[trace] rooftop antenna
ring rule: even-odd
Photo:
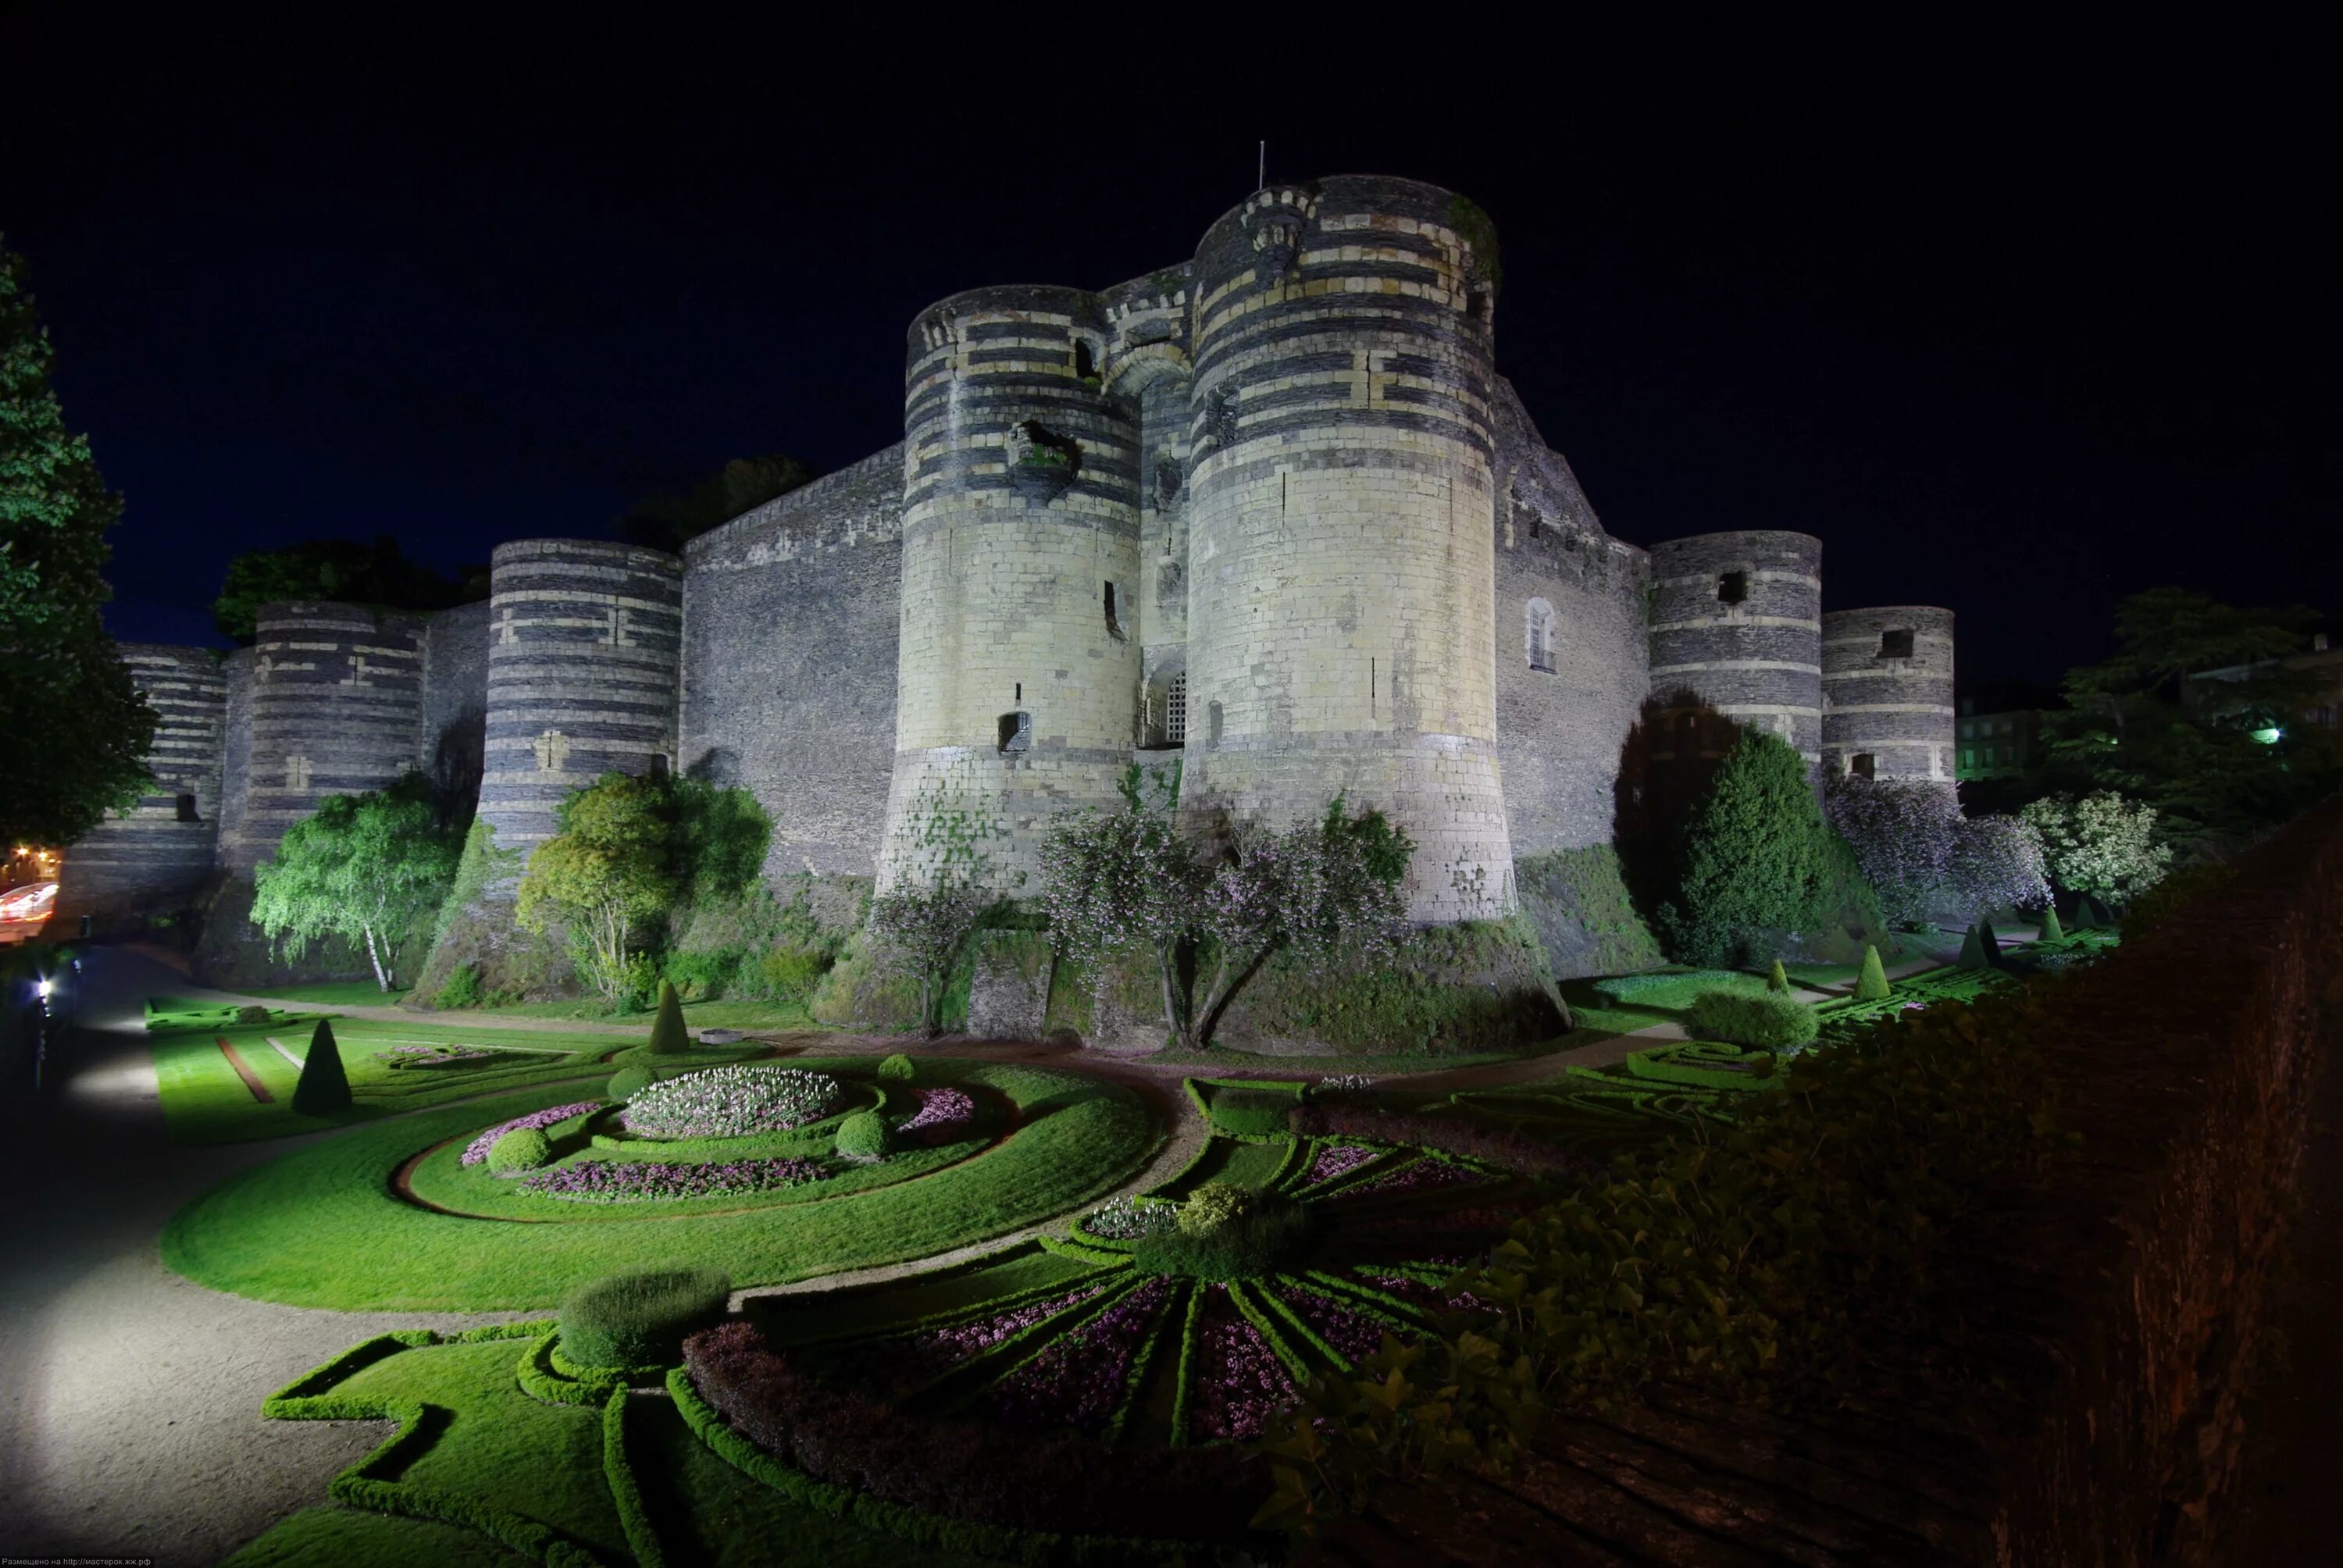
[[[1259,144],[1259,156],[1257,168],[1257,181],[1256,189],[1265,188],[1265,156],[1266,142],[1263,138]]]

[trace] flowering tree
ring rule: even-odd
[[[922,1029],[931,1036],[939,1030],[944,986],[980,916],[998,900],[998,895],[976,884],[975,872],[946,865],[926,882],[905,881],[872,900],[869,924],[917,974],[920,989]]]
[[[1877,894],[1883,916],[1895,924],[1918,924],[1936,910],[1946,891],[1963,822],[1956,793],[1949,784],[1913,780],[1877,780],[1849,775],[1830,779],[1824,805],[1832,824],[1852,847],[1865,876]]]
[[[674,827],[672,799],[660,781],[610,772],[565,800],[555,834],[531,855],[518,889],[517,918],[528,930],[544,932],[558,920],[570,929],[582,977],[615,1006],[628,988],[628,960],[638,927],[664,914],[678,890],[671,853]]]
[[[1044,904],[1059,943],[1071,952],[1091,958],[1138,944],[1154,953],[1160,972],[1165,1024],[1186,1048],[1201,1048],[1231,998],[1272,952],[1288,948],[1310,954],[1385,948],[1405,903],[1399,890],[1414,845],[1375,809],[1353,818],[1338,795],[1324,819],[1279,831],[1241,831],[1231,855],[1217,867],[1202,860],[1163,812],[1132,799],[1116,814],[1069,816],[1055,825],[1043,849]],[[1181,981],[1182,957],[1208,938],[1218,952],[1213,972],[1199,999]]]
[[[2127,901],[2162,880],[2172,850],[2157,841],[2156,808],[2109,790],[2097,790],[2078,799],[2063,794],[2028,803],[2020,813],[2021,819],[2040,836],[2046,875],[2060,887],[2119,902]]]
[[[1948,885],[1964,915],[1972,920],[1989,910],[2006,907],[2030,908],[2047,904],[2052,891],[2045,875],[2042,842],[2035,829],[2019,818],[2001,814],[1960,820],[1949,866]]]
[[[256,867],[252,920],[296,958],[318,940],[338,936],[364,945],[381,990],[392,990],[398,939],[419,914],[437,907],[454,874],[458,852],[456,839],[437,820],[427,784],[417,775],[410,773],[383,791],[327,797],[313,814],[287,829],[272,858]]]

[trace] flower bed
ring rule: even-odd
[[[1275,1294],[1323,1342],[1355,1364],[1379,1351],[1384,1330],[1383,1325],[1341,1304],[1322,1293],[1289,1284],[1278,1284]]]
[[[943,1142],[972,1120],[975,1109],[973,1100],[962,1091],[951,1087],[915,1090],[920,1102],[919,1111],[896,1129],[898,1135]]]
[[[1272,1417],[1293,1402],[1298,1391],[1289,1372],[1257,1329],[1234,1312],[1224,1286],[1212,1285],[1196,1344],[1191,1408],[1192,1435],[1197,1441],[1249,1441],[1259,1436]]]
[[[485,1131],[473,1140],[459,1158],[462,1165],[470,1166],[484,1163],[498,1140],[507,1133],[526,1129],[547,1129],[573,1117],[596,1109],[603,1103],[599,1100],[554,1107],[500,1123]]]
[[[1076,1331],[1058,1339],[996,1385],[989,1402],[996,1414],[1022,1425],[1048,1429],[1067,1425],[1091,1436],[1103,1430],[1122,1398],[1133,1359],[1160,1312],[1171,1287],[1165,1280],[1156,1278],[1146,1282]]]
[[[410,1044],[392,1047],[370,1053],[374,1060],[393,1070],[426,1069],[457,1065],[490,1059],[499,1053],[485,1047],[450,1044]]]
[[[1112,1198],[1081,1221],[1079,1228],[1093,1236],[1111,1240],[1137,1240],[1168,1231],[1177,1224],[1178,1205],[1164,1199],[1125,1195]]]
[[[714,1068],[654,1084],[639,1091],[627,1105],[620,1121],[630,1132],[659,1139],[719,1138],[788,1130],[820,1120],[838,1099],[839,1083],[829,1075],[799,1069],[759,1065]]]
[[[1374,1160],[1378,1151],[1356,1145],[1336,1144],[1321,1148],[1303,1180],[1303,1186],[1313,1186],[1336,1179]]]
[[[900,1358],[900,1370],[918,1380],[962,1362],[1042,1321],[1095,1296],[1104,1286],[1094,1286],[1043,1302],[962,1322],[922,1331],[909,1342],[908,1351]]]
[[[801,1158],[691,1164],[643,1161],[583,1161],[546,1170],[519,1182],[520,1190],[557,1200],[607,1202],[684,1200],[720,1194],[763,1191],[820,1179],[829,1173],[818,1161]]]
[[[1400,1169],[1335,1195],[1334,1201],[1371,1195],[1383,1195],[1480,1182],[1489,1180],[1483,1172],[1449,1161],[1423,1155]]]

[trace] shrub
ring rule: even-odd
[[[668,1269],[614,1275],[580,1286],[563,1302],[559,1314],[559,1349],[570,1365],[586,1368],[626,1368],[672,1365],[680,1361],[684,1337],[724,1316],[731,1288],[728,1275],[713,1269]]]
[[[2045,941],[2062,941],[2066,935],[2054,903],[2044,908],[2037,940]]]
[[[1791,988],[1783,961],[1777,958],[1773,962],[1767,978],[1766,990],[1775,993],[1787,993]]]
[[[550,1141],[544,1131],[526,1126],[503,1133],[492,1145],[486,1159],[489,1174],[499,1176],[515,1175],[537,1170],[547,1164],[551,1157]]]
[[[484,990],[479,968],[477,963],[468,961],[456,965],[434,999],[435,1007],[444,1010],[468,1009],[481,1006]]]
[[[1307,1206],[1272,1190],[1247,1190],[1213,1182],[1202,1188],[1182,1205],[1176,1225],[1139,1238],[1133,1245],[1133,1263],[1145,1271],[1211,1281],[1230,1281],[1254,1277],[1274,1271],[1305,1246],[1312,1223]]]
[[[2192,866],[2162,880],[2134,900],[2121,923],[2121,934],[2126,940],[2135,940],[2167,919],[2191,900],[2227,879],[2233,874],[2229,867],[2216,862]]]
[[[2034,905],[2048,900],[2051,890],[2045,875],[2043,842],[2035,829],[2020,819],[2004,814],[1962,819],[1951,864],[1950,890],[1960,914],[1976,918],[1992,909]]]
[[[320,1115],[351,1105],[350,1088],[329,1021],[320,1019],[315,1027],[293,1095],[293,1109],[303,1115]]]
[[[1674,893],[1660,912],[1658,927],[1676,957],[1694,965],[1729,966],[1745,958],[1752,945],[1768,932],[1815,930],[1838,916],[1842,883],[1861,883],[1860,870],[1847,874],[1854,856],[1825,819],[1809,784],[1803,757],[1777,737],[1751,728],[1744,730],[1688,820],[1677,847]]]
[[[611,1101],[622,1103],[629,1101],[657,1081],[650,1070],[641,1066],[631,1066],[623,1069],[612,1076],[606,1088],[606,1094]]]
[[[1977,925],[1973,923],[1966,930],[1956,961],[1956,966],[1965,969],[1981,969],[1994,967],[1986,955]]]
[[[650,1034],[649,1049],[653,1054],[673,1054],[689,1050],[690,1041],[682,1015],[679,999],[673,983],[663,981],[659,985],[659,1009]]]
[[[891,1132],[881,1115],[875,1110],[865,1109],[852,1112],[841,1121],[835,1134],[834,1149],[841,1158],[865,1161],[884,1159],[892,1142]]]
[[[1867,945],[1855,990],[1856,999],[1864,1000],[1883,1000],[1891,994],[1892,987],[1884,969],[1877,948]]]
[[[1198,1188],[1182,1205],[1177,1228],[1187,1234],[1205,1235],[1229,1223],[1253,1208],[1258,1194],[1255,1190],[1223,1182],[1209,1182]]]
[[[1864,874],[1876,892],[1885,918],[1904,926],[1921,923],[1941,901],[1951,869],[1963,816],[1954,785],[1934,780],[1875,779],[1847,774],[1827,780],[1825,808],[1833,825],[1852,847]]]
[[[1813,1008],[1790,997],[1768,992],[1707,991],[1696,998],[1687,1014],[1687,1026],[1694,1038],[1713,1039],[1750,1047],[1775,1050],[1807,1044],[1815,1040],[1819,1027]]]
[[[730,950],[702,950],[670,953],[665,960],[664,980],[683,995],[696,991],[703,1000],[718,995],[730,980],[742,955]]]
[[[235,1009],[234,1014],[235,1021],[240,1024],[265,1024],[272,1021],[272,1011],[267,1007],[256,1004],[245,1004]]]
[[[1211,1121],[1220,1129],[1230,1133],[1250,1136],[1281,1136],[1286,1131],[1288,1116],[1299,1101],[1295,1095],[1269,1091],[1221,1089],[1213,1091],[1210,1101]]]
[[[2021,819],[2039,836],[2045,869],[2057,886],[2120,901],[2137,897],[2163,879],[2173,854],[2170,849],[2157,840],[2156,807],[2129,799],[2116,791],[2101,789],[2078,799],[2063,794],[2032,801],[2021,810]]]
[[[882,1081],[913,1082],[917,1076],[916,1064],[909,1055],[899,1052],[887,1057],[877,1066],[876,1076]]]
[[[1976,927],[1980,952],[1986,967],[2001,967],[2001,952],[1997,937],[1989,920],[1980,919]]]
[[[768,950],[758,961],[757,975],[759,989],[772,1000],[802,1000],[809,997],[834,963],[834,954],[824,949],[786,945]]]

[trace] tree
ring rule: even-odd
[[[641,502],[616,526],[618,536],[627,542],[664,550],[675,550],[692,538],[811,480],[814,472],[799,460],[780,453],[733,460],[681,496],[653,497]]]
[[[1840,863],[1854,858],[1825,820],[1808,782],[1804,759],[1779,738],[1762,730],[1745,728],[1688,817],[1676,849],[1674,894],[1657,911],[1660,932],[1676,957],[1706,968],[1740,963],[1768,933],[1815,930],[1836,915],[1845,878]]]
[[[317,1023],[297,1081],[292,1101],[295,1111],[307,1115],[322,1115],[351,1105],[351,1091],[329,1021],[321,1018]]]
[[[440,821],[428,784],[412,772],[382,791],[327,797],[313,814],[287,830],[273,857],[256,867],[252,920],[295,958],[320,940],[339,937],[364,945],[381,990],[394,989],[397,945],[417,918],[437,909],[455,874],[460,842]]]
[[[558,831],[532,853],[518,885],[516,915],[527,929],[542,933],[559,924],[568,926],[582,978],[615,1007],[627,990],[627,962],[643,926],[666,913],[678,891],[674,860],[675,823],[671,794],[661,781],[610,772],[565,799],[557,820]]]
[[[940,1030],[942,997],[951,971],[979,918],[999,900],[997,895],[980,886],[973,872],[945,865],[925,882],[905,881],[872,900],[869,926],[914,970],[920,985],[922,1030],[931,1036]]]
[[[256,638],[256,612],[262,605],[287,600],[317,599],[359,603],[401,610],[433,610],[447,608],[481,595],[424,567],[406,560],[394,536],[381,535],[369,545],[342,538],[307,541],[279,548],[242,553],[231,559],[212,610],[220,633],[248,647]]]
[[[120,498],[106,490],[85,437],[68,433],[50,383],[53,351],[24,285],[22,258],[0,244],[0,844],[66,844],[86,835],[112,810],[126,810],[136,802],[151,779],[146,760],[156,722],[104,628],[99,609],[111,594],[101,574],[110,554],[104,536],[120,514]]]
[[[2019,818],[2039,836],[2046,876],[2060,888],[2123,903],[2160,881],[2173,856],[2170,848],[2157,841],[2156,808],[2109,790],[2097,790],[2079,798],[2060,794],[2027,804]]]
[[[1964,919],[1978,919],[1994,909],[2027,907],[2047,900],[2051,891],[2045,874],[2042,842],[2035,829],[2020,818],[1997,813],[1959,821],[1948,876],[1949,892]]]
[[[1825,811],[1833,826],[1850,845],[1888,920],[1906,927],[1924,923],[1943,903],[1962,821],[1958,795],[1949,784],[1916,780],[1875,780],[1851,774],[1829,779],[1825,790]]]

